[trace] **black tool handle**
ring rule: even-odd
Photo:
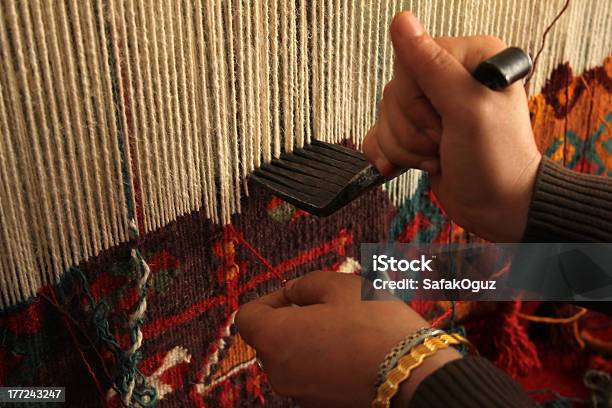
[[[509,47],[479,64],[473,73],[474,78],[484,85],[494,90],[500,90],[505,88],[516,81],[523,78],[528,75],[532,68],[532,62],[530,56],[520,48],[516,47]]]

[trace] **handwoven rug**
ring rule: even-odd
[[[121,406],[121,399],[115,388],[138,369],[145,382],[138,392],[154,389],[159,407],[291,407],[292,401],[274,395],[254,359],[254,353],[234,331],[233,315],[241,303],[280,287],[278,277],[291,278],[319,268],[351,274],[359,271],[359,243],[391,239],[416,242],[472,241],[478,239],[450,223],[428,189],[427,180],[422,178],[413,198],[396,207],[385,190],[375,190],[328,218],[313,217],[252,186],[250,197],[242,200],[242,212],[224,226],[213,223],[201,211],[182,216],[175,221],[140,238],[139,248],[150,269],[141,355],[131,366],[117,350],[130,348],[129,313],[138,302],[139,266],[133,262],[130,243],[120,244],[69,270],[58,285],[44,287],[37,296],[0,312],[0,385],[66,386],[68,407]],[[588,369],[611,374],[612,331],[610,318],[591,312],[584,313],[570,305],[527,303],[422,303],[412,305],[438,326],[460,328],[486,356],[517,379],[541,401],[554,401],[555,406],[584,406],[577,402],[605,392],[587,388],[582,379]],[[556,68],[540,94],[530,99],[532,121],[540,149],[549,156],[575,170],[612,176],[612,57],[603,64],[576,77],[567,63]]]
[[[400,9],[411,9],[434,36],[492,34],[541,56],[528,86],[533,127],[541,151],[572,169],[612,176],[612,63],[609,56],[612,43],[612,3],[598,0],[468,0],[278,1],[196,0],[192,1],[124,0],[0,1],[0,385],[66,386],[68,406],[289,407],[294,403],[274,395],[254,360],[254,352],[236,335],[232,321],[239,304],[280,287],[280,279],[298,276],[314,269],[358,273],[359,243],[392,240],[419,242],[478,241],[448,220],[429,190],[426,176],[416,170],[365,196],[327,219],[312,217],[245,182],[253,167],[314,138],[358,147],[367,129],[375,121],[381,88],[391,75],[393,55],[387,34],[390,17]],[[609,318],[567,305],[544,303],[419,302],[411,305],[437,326],[465,332],[485,356],[522,383],[537,399],[559,407],[609,399],[609,389],[601,388],[611,370],[612,336]]]

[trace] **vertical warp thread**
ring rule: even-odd
[[[193,115],[190,90],[192,88],[187,81],[188,72],[193,72],[193,67],[188,64],[192,61],[187,57],[189,50],[185,51],[185,49],[189,44],[187,39],[189,34],[186,34],[185,27],[189,21],[186,17],[186,13],[185,9],[189,7],[189,3],[186,3],[181,0],[176,2],[178,7],[175,13],[177,17],[177,38],[176,47],[178,50],[177,62],[179,66],[178,73],[179,76],[180,102],[182,110],[180,115],[184,117],[183,124],[183,160],[181,160],[186,168],[186,175],[187,179],[186,188],[188,196],[188,208],[190,212],[200,208],[198,203],[200,194],[198,186],[199,184],[196,180],[196,172],[194,158],[193,140],[195,136],[193,132]],[[235,166],[238,166],[238,160],[235,160]]]
[[[311,85],[310,80],[311,76],[308,67],[308,61],[310,60],[310,56],[308,47],[309,43],[308,17],[306,0],[300,0],[300,61],[301,67],[300,71],[301,81],[301,96],[304,119],[302,126],[305,133],[304,138],[306,143],[311,142],[311,131],[312,127],[311,122],[311,104],[309,96],[309,90]],[[298,147],[302,147],[300,144]]]
[[[19,10],[23,16],[25,29],[26,47],[31,66],[29,67],[33,75],[34,82],[35,106],[38,114],[37,117],[40,124],[40,146],[42,153],[41,159],[50,163],[53,159],[53,142],[49,123],[47,110],[48,106],[44,103],[45,99],[42,91],[43,87],[43,80],[38,58],[32,24],[33,22],[30,15],[29,9],[25,3],[21,3]],[[52,228],[57,236],[59,248],[58,261],[63,261],[61,265],[65,268],[69,266],[66,260],[70,258],[68,245],[65,231],[61,226],[65,220],[57,188],[50,188],[50,211],[55,223]],[[53,186],[57,186],[59,182],[55,169],[50,169],[48,182]],[[49,272],[53,274],[55,279],[59,278],[60,271],[57,269]]]
[[[25,292],[31,294],[38,284],[45,284],[49,279],[45,272],[53,269],[52,260],[49,255],[52,251],[52,247],[46,242],[35,242],[36,236],[51,242],[50,231],[50,213],[44,214],[45,208],[40,207],[44,204],[37,201],[38,194],[33,188],[35,178],[39,177],[40,169],[36,170],[36,164],[41,162],[37,158],[41,157],[36,130],[30,128],[34,125],[32,108],[33,104],[31,94],[27,91],[22,100],[19,89],[25,86],[27,82],[24,51],[21,40],[15,5],[6,3],[2,10],[0,27],[10,27],[12,38],[11,44],[6,30],[0,30],[0,42],[2,49],[3,70],[6,83],[6,98],[10,111],[6,114],[6,118],[14,129],[15,151],[22,159],[15,162],[23,180],[18,183],[25,191],[25,196],[33,225],[30,238],[43,253],[37,261],[40,265],[36,265],[43,273],[31,276],[27,274],[22,278],[20,284]],[[32,140],[32,149],[26,148],[26,143]],[[10,49],[14,49],[15,56],[11,55]],[[32,166],[26,165],[33,162]]]
[[[85,181],[90,187],[90,200],[88,212],[91,225],[94,229],[93,233],[96,253],[109,245],[109,239],[107,229],[106,208],[105,210],[106,201],[103,196],[101,182],[103,178],[100,173],[100,162],[101,158],[98,152],[97,131],[96,121],[93,110],[91,81],[90,66],[87,56],[80,14],[82,9],[75,0],[71,0],[68,6],[70,15],[63,14],[72,24],[64,24],[65,44],[68,47],[76,45],[75,59],[77,62],[76,67],[80,83],[75,90],[75,99],[72,103],[79,103],[83,105],[85,132],[77,139],[79,151],[89,150],[93,156],[86,163],[84,155],[78,154],[82,168],[88,167],[90,171],[86,172]],[[70,33],[74,39],[70,38]]]
[[[159,132],[159,121],[162,115],[158,115],[158,111],[161,107],[161,101],[156,97],[161,94],[154,87],[152,66],[156,57],[151,58],[151,48],[156,47],[155,28],[155,20],[150,20],[145,13],[144,0],[139,0],[137,8],[138,10],[138,18],[142,27],[142,45],[140,46],[141,56],[144,66],[144,77],[143,81],[144,97],[148,102],[146,120],[149,123],[147,128],[149,137],[150,148],[149,152],[154,157],[162,158],[158,144]],[[147,193],[149,196],[149,203],[155,207],[148,210],[147,225],[147,229],[154,229],[160,226],[163,221],[169,219],[166,215],[167,197],[164,193],[164,184],[147,183]],[[164,164],[159,160],[152,160],[151,164],[147,166],[146,171],[148,177],[158,180],[162,180],[162,175],[160,167]],[[159,73],[157,70],[155,77],[159,78]]]
[[[236,118],[237,117],[236,94],[234,43],[233,39],[234,35],[232,1],[227,1],[226,6],[225,15],[226,36],[227,40],[224,45],[226,49],[228,79],[227,80],[229,89],[230,109],[229,121],[231,126],[229,130],[228,141],[227,145],[231,166],[228,170],[228,182],[230,185],[230,214],[227,215],[227,220],[231,214],[240,211],[240,174],[238,156],[238,138]],[[256,133],[260,139],[261,129],[262,128],[258,127]]]
[[[211,123],[213,123],[213,117],[210,110],[208,99],[209,88],[208,83],[208,78],[209,72],[205,69],[208,54],[210,50],[206,40],[210,43],[210,40],[205,38],[204,33],[204,9],[202,4],[202,0],[196,0],[194,9],[195,19],[195,25],[198,47],[197,51],[198,55],[198,71],[196,89],[198,89],[198,111],[202,111],[197,124],[200,144],[200,149],[203,153],[203,162],[200,175],[206,195],[206,215],[214,219],[218,219],[216,193],[215,172],[212,142],[213,134]]]
[[[237,34],[236,39],[236,46],[238,50],[236,58],[238,81],[238,89],[239,133],[243,135],[247,134],[248,128],[246,127],[248,114],[246,99],[246,88],[244,84],[246,83],[245,66],[245,62],[246,54],[245,49],[246,41],[244,33],[245,27],[242,10],[244,0],[239,0],[237,6],[238,14],[237,19],[236,30]],[[253,147],[252,138],[242,138],[241,160],[243,173],[246,174],[253,168]]]

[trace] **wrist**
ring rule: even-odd
[[[507,237],[503,237],[497,242],[520,242],[526,227],[533,194],[541,161],[542,156],[537,150],[532,158],[519,177],[517,184],[518,185],[515,206],[510,207],[513,217],[509,217],[510,221],[508,225],[508,233]]]
[[[504,195],[502,201],[496,203],[494,207],[483,218],[482,228],[475,231],[479,236],[493,242],[512,243],[521,241],[527,224],[534,188],[536,183],[542,155],[536,150],[527,163],[523,168],[507,191],[511,192]]]
[[[429,375],[446,364],[457,359],[462,358],[462,355],[453,347],[437,351],[434,355],[424,360],[422,365],[415,369],[407,380],[401,383],[398,392],[392,401],[392,406],[395,408],[403,408],[407,407],[414,393],[422,381]]]

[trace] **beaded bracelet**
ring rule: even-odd
[[[423,327],[405,338],[395,346],[391,350],[385,357],[379,368],[375,385],[376,389],[384,382],[387,375],[390,370],[397,365],[398,360],[403,356],[409,352],[412,348],[421,343],[428,337],[435,336],[444,332],[441,330],[429,327]]]
[[[452,345],[466,344],[470,348],[472,348],[471,344],[464,338],[457,334],[450,334],[444,333],[437,336],[428,337],[424,342],[411,349],[411,351],[399,360],[397,366],[389,372],[383,384],[378,388],[376,397],[372,402],[371,406],[374,408],[389,408],[391,400],[398,390],[400,383],[408,379],[412,371],[421,365],[426,358],[431,356],[439,350],[447,348]]]

